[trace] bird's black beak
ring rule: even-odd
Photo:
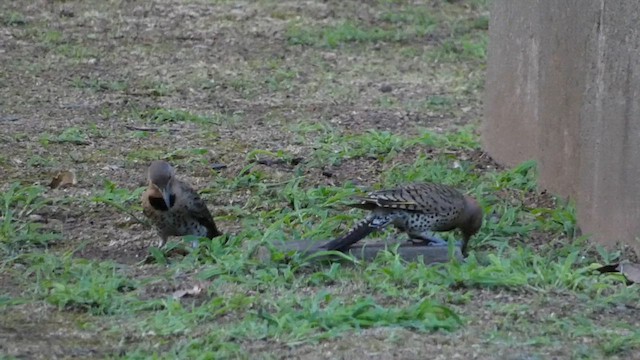
[[[171,196],[170,192],[168,190],[164,189],[165,190],[161,190],[161,191],[163,198],[164,201],[167,208],[167,209],[171,208],[171,204],[172,205],[170,200]]]

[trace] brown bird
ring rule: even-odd
[[[156,228],[161,239],[159,246],[164,246],[169,236],[175,236],[194,235],[203,237],[212,238],[223,235],[218,229],[206,205],[195,190],[186,183],[176,178],[174,169],[166,161],[153,161],[148,170],[148,187],[142,196],[143,213],[149,218]]]
[[[463,234],[462,253],[466,255],[468,242],[471,236],[477,233],[482,224],[482,210],[475,199],[462,194],[457,190],[447,185],[430,183],[419,183],[386,190],[382,190],[368,193],[365,197],[358,198],[359,202],[349,206],[372,211],[365,219],[357,223],[348,234],[340,238],[333,240],[322,246],[323,249],[343,251],[356,242],[367,236],[373,231],[380,230],[392,224],[409,235],[411,241],[420,241],[430,245],[446,245],[445,241],[433,236],[431,232],[448,231],[459,228]]]

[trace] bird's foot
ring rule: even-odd
[[[448,246],[448,242],[446,240],[433,236],[423,236],[419,237],[409,238],[409,241],[413,243],[414,244],[422,244],[426,246]],[[459,247],[463,245],[461,241],[457,241],[455,245]]]
[[[413,238],[409,238],[408,241],[415,245],[434,246],[447,246],[448,244],[447,242],[441,239],[431,239]]]
[[[165,239],[161,239],[157,244],[157,248],[162,250],[165,246],[167,242],[167,240]]]

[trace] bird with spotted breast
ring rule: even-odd
[[[464,195],[454,188],[443,184],[429,183],[415,183],[395,188],[370,192],[366,196],[357,198],[358,202],[349,206],[372,211],[367,217],[355,225],[350,232],[344,236],[324,244],[321,248],[329,250],[345,251],[353,244],[375,231],[393,225],[400,230],[406,232],[412,242],[422,242],[428,245],[440,246],[447,245],[445,241],[434,236],[433,232],[449,231],[460,228],[463,236],[461,251],[466,257],[468,241],[471,237],[478,232],[482,224],[483,216],[482,210],[476,200],[471,197]]]
[[[152,162],[148,169],[148,187],[142,195],[143,212],[154,225],[160,237],[159,247],[164,246],[169,236],[176,236],[193,235],[203,237],[212,238],[223,235],[218,229],[205,203],[194,189],[188,184],[178,179],[172,166],[164,161],[158,160]]]

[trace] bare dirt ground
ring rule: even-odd
[[[73,187],[47,190],[46,197],[58,200],[39,214],[50,228],[63,235],[50,251],[61,254],[74,250],[74,256],[92,261],[112,260],[136,280],[155,279],[140,292],[141,299],[161,299],[193,279],[193,273],[176,271],[181,276],[169,277],[161,264],[139,265],[150,244],[157,239],[153,230],[135,220],[142,215],[89,200],[81,205],[69,199],[100,196],[110,184],[133,193],[145,184],[145,171],[151,159],[164,158],[175,164],[181,177],[198,189],[211,188],[212,183],[235,180],[252,161],[251,150],[265,150],[311,161],[320,143],[333,132],[344,136],[361,134],[373,129],[408,137],[417,136],[423,128],[440,133],[468,125],[476,126],[481,119],[485,44],[466,40],[486,37],[487,5],[480,1],[207,1],[203,0],[91,1],[4,1],[0,6],[0,179],[8,183],[47,185],[59,170],[74,169],[79,183]],[[472,320],[455,333],[424,334],[402,329],[374,328],[316,343],[296,345],[273,338],[235,340],[250,358],[439,359],[540,359],[588,357],[595,334],[582,336],[562,327],[559,317],[579,323],[583,315],[605,327],[618,322],[637,323],[637,311],[632,307],[594,308],[574,293],[515,292],[471,287],[455,295],[465,299],[457,310]],[[18,358],[85,358],[116,357],[145,358],[203,334],[158,336],[129,329],[126,314],[103,324],[84,312],[63,311],[41,302],[17,305],[0,320],[0,349]],[[376,184],[384,171],[432,150],[408,149],[390,163],[371,157],[352,158],[307,168],[305,187],[335,186],[350,182],[365,186]],[[203,193],[221,228],[232,234],[243,229],[236,207],[251,213],[275,204],[251,204],[252,192],[234,189],[223,193]],[[254,165],[274,182],[290,177],[295,168],[284,165]],[[11,298],[27,291],[9,272],[0,275],[0,290]],[[475,163],[478,169],[500,168],[478,149],[454,154]],[[530,207],[554,207],[550,195],[532,195],[525,200]],[[393,36],[382,31],[396,26],[405,29]],[[533,235],[528,240],[545,244],[550,239]],[[131,355],[129,350],[141,347],[149,351]],[[212,164],[226,164],[226,168],[214,172]],[[114,321],[127,331],[113,331]]]
[[[453,93],[452,86],[462,86],[466,80],[480,82],[483,64],[441,64],[423,60],[430,49],[439,47],[444,35],[437,34],[389,44],[346,43],[337,48],[291,46],[286,35],[292,23],[312,27],[354,18],[375,26],[376,18],[386,7],[375,4],[297,2],[157,1],[147,3],[122,1],[97,2],[51,1],[3,5],[5,24],[2,33],[2,131],[1,157],[4,180],[47,185],[58,170],[75,169],[80,184],[57,195],[89,194],[103,188],[103,179],[130,190],[145,184],[145,171],[150,160],[163,157],[179,163],[180,170],[196,188],[202,188],[211,174],[210,163],[228,164],[221,176],[231,176],[247,165],[246,154],[256,148],[277,152],[282,149],[296,156],[307,156],[313,149],[287,130],[297,124],[328,123],[341,132],[358,134],[370,129],[387,130],[397,134],[413,134],[420,128],[443,130],[477,121],[481,110],[477,90],[465,97],[455,97],[455,107],[445,113],[425,111],[413,103],[433,95]],[[92,209],[62,208],[49,216],[62,222],[67,241],[92,238],[82,253],[89,257],[130,262],[145,251],[144,246],[132,247],[133,239],[148,240],[153,234],[125,226],[130,219],[117,212],[107,216],[102,206]],[[138,115],[152,109],[180,109],[218,119],[203,131],[203,126],[186,122],[161,128]],[[377,172],[367,164],[353,161],[333,171],[335,179],[371,182]],[[449,6],[446,13],[463,18],[476,18],[479,12],[464,4],[454,7],[434,1],[432,7]],[[243,198],[213,197],[211,206],[244,202]],[[380,106],[384,87],[390,87],[395,105]],[[207,150],[194,162],[189,151]],[[221,224],[232,230],[236,224]]]

